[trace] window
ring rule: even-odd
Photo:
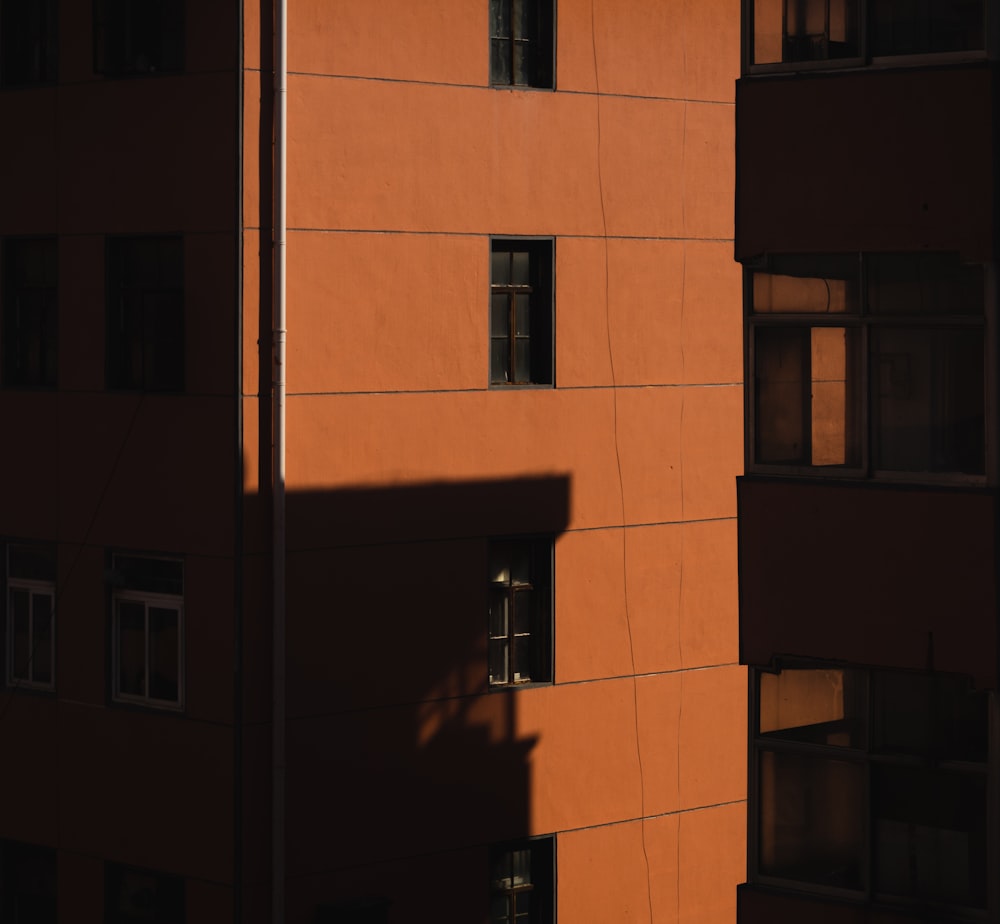
[[[986,47],[985,3],[981,0],[746,0],[744,22],[749,24],[748,65],[766,70],[783,69],[840,61],[856,64],[873,58],[953,52],[984,52]]]
[[[545,88],[554,88],[554,0],[490,0],[490,81],[492,85]]]
[[[114,389],[152,391],[181,391],[184,379],[183,244],[181,236],[160,237],[111,238],[107,244],[108,387]]]
[[[57,75],[57,36],[56,0],[0,0],[0,85],[7,87],[28,86],[55,82]]]
[[[553,323],[552,296],[553,242],[549,240],[527,240],[493,239],[491,245],[491,305],[490,314],[491,346],[490,375],[493,386],[528,385],[553,385]]]
[[[56,854],[54,849],[11,841],[0,841],[0,921],[30,924],[57,924],[56,872]]]
[[[749,410],[751,463],[757,471],[930,478],[985,475],[984,272],[982,265],[964,265],[955,254],[919,254],[772,256],[766,269],[748,273],[749,338],[752,387]]]
[[[114,700],[155,706],[180,708],[183,703],[183,567],[180,561],[162,558],[151,558],[114,554],[112,564],[112,687]]]
[[[6,615],[6,682],[10,686],[47,690],[54,689],[55,631],[55,556],[53,547],[41,545],[10,544],[6,551],[7,600]]]
[[[181,877],[126,867],[109,863],[105,870],[105,924],[182,924],[185,920],[185,898],[184,881]]]
[[[552,682],[552,600],[553,550],[552,539],[535,539],[492,540],[489,547],[490,585],[489,616],[489,684],[495,687],[534,682]]]
[[[757,881],[876,900],[935,907],[986,908],[991,867],[988,858],[987,768],[989,744],[988,694],[972,690],[967,680],[957,675],[814,667],[755,674],[753,748],[755,840],[751,864]]]
[[[57,247],[55,238],[8,239],[3,246],[3,273],[2,378],[4,386],[55,387],[57,378]]]
[[[183,0],[94,0],[94,71],[110,76],[121,76],[176,72],[183,69],[184,45],[184,11]]]
[[[551,924],[555,921],[554,880],[555,858],[555,837],[548,836],[493,846],[490,851],[490,883],[491,887],[490,924]]]

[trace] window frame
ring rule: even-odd
[[[489,241],[489,297],[487,314],[488,354],[488,381],[490,390],[551,389],[556,387],[556,329],[555,284],[556,244],[554,236],[515,237],[493,235]],[[528,253],[529,281],[527,285],[494,281],[495,254]],[[524,381],[516,381],[515,343],[520,338],[541,347],[541,353],[529,352],[529,379]],[[493,343],[502,339],[508,340],[508,359],[514,380],[498,379],[494,368]],[[518,294],[529,294],[529,334],[519,338],[515,324],[516,299]],[[508,296],[507,332],[505,336],[494,335],[494,296]]]
[[[945,65],[993,59],[997,44],[998,16],[990,14],[990,0],[983,0],[983,48],[954,51],[924,52],[896,55],[875,55],[872,51],[872,0],[856,0],[858,12],[858,54],[851,57],[801,61],[754,63],[755,27],[755,0],[742,0],[742,58],[741,75],[746,76],[801,72],[853,69],[864,67],[877,68],[892,68],[927,65]]]
[[[56,685],[56,635],[57,629],[56,606],[57,593],[56,582],[56,555],[54,547],[37,543],[23,542],[9,542],[4,548],[4,570],[5,656],[4,680],[7,688],[45,692],[54,692]],[[11,590],[23,590],[29,594],[29,676],[25,678],[15,676],[15,633],[14,616],[11,604]],[[33,642],[35,631],[34,598],[43,595],[50,600],[49,667],[50,678],[47,682],[34,679],[34,659],[39,646]],[[33,548],[51,559],[51,577],[25,576],[11,575],[11,553],[14,548]]]
[[[115,48],[118,39],[107,34],[117,28],[121,31],[120,42],[124,45],[128,44],[136,27],[130,21],[135,8],[149,6],[150,0],[92,0],[92,65],[94,74],[109,78],[125,78],[167,76],[184,73],[186,68],[186,0],[157,0],[166,14],[175,16],[174,30],[179,41],[176,61],[168,65],[151,66],[144,68],[137,66],[138,56],[129,54],[128,48]],[[159,23],[160,43],[159,53],[163,56],[163,43],[168,32]],[[116,16],[124,17],[125,21],[116,23]],[[172,5],[174,10],[167,9]]]
[[[112,702],[170,711],[183,711],[185,704],[185,666],[184,563],[182,559],[171,556],[114,551],[111,555],[110,624],[110,694]],[[175,611],[177,620],[176,678],[177,698],[169,700],[152,694],[150,610],[155,608]],[[143,693],[126,692],[121,690],[122,648],[120,603],[143,605]],[[122,558],[146,561],[157,561],[173,563],[179,566],[180,593],[169,593],[130,586],[118,567]]]
[[[996,385],[990,333],[994,321],[993,314],[995,269],[992,263],[960,263],[983,268],[982,311],[979,315],[961,314],[875,313],[868,304],[868,273],[870,260],[890,256],[935,256],[929,253],[895,252],[884,254],[859,253],[843,254],[816,253],[778,254],[744,265],[743,280],[744,323],[745,439],[745,465],[747,473],[754,474],[890,483],[983,485],[996,482],[997,451],[994,446],[996,428],[991,415]],[[879,330],[913,331],[922,329],[977,330],[981,332],[983,375],[983,473],[876,468],[874,459],[876,413],[872,363],[872,343]],[[815,465],[757,461],[758,413],[758,331],[781,328],[789,330],[842,329],[856,332],[855,361],[858,367],[856,383],[858,463]],[[826,313],[802,311],[754,311],[754,274],[770,272],[773,258],[857,258],[857,308],[853,311]],[[935,252],[954,257],[955,253]]]
[[[1000,812],[998,777],[1000,711],[995,691],[979,691],[986,699],[985,733],[987,750],[984,761],[946,757],[931,757],[914,751],[880,752],[876,744],[876,697],[874,693],[876,676],[907,675],[953,677],[962,676],[931,671],[918,672],[834,663],[787,659],[765,668],[751,666],[748,670],[748,881],[754,884],[853,902],[873,903],[900,910],[930,909],[948,914],[950,918],[981,922],[996,920],[1000,893],[994,873],[998,866],[1000,839],[995,820]],[[929,768],[945,774],[974,774],[984,779],[984,812],[987,843],[985,863],[985,908],[877,891],[876,882],[878,874],[876,815],[873,796],[880,768]],[[861,886],[856,889],[761,872],[762,824],[763,809],[761,757],[764,753],[792,755],[860,766],[863,792],[860,863]],[[863,678],[864,702],[860,744],[842,745],[819,743],[777,736],[771,737],[760,731],[761,678],[788,670],[820,671],[837,670],[851,671]]]
[[[488,11],[487,59],[489,68],[488,82],[491,89],[555,91],[556,87],[557,63],[557,7],[556,0],[489,0]],[[508,21],[514,23],[514,5],[523,3],[535,3],[538,36],[534,38],[522,41],[534,42],[538,50],[544,52],[544,65],[536,65],[532,78],[526,83],[516,83],[514,77],[514,50],[518,42],[511,25],[511,36],[494,35],[494,5],[509,5]],[[496,42],[508,42],[510,51],[508,63],[510,75],[510,81],[500,81],[494,78],[494,47]]]
[[[519,920],[529,924],[557,924],[557,838],[555,834],[534,836],[492,844],[489,848],[489,919],[492,924],[517,924]],[[532,870],[544,867],[547,871],[541,876],[532,875],[532,880],[519,886],[512,883],[506,888],[497,888],[495,884],[501,880],[494,879],[493,875],[499,863],[508,858],[513,871],[513,853],[528,851]],[[539,913],[532,915],[529,908],[528,917],[516,917],[516,895],[530,895],[544,907],[535,910]],[[494,915],[492,906],[498,895],[513,896],[515,902],[507,914],[498,917]]]
[[[37,77],[11,76],[13,68],[9,68],[4,48],[6,40],[4,22],[7,15],[13,18],[14,0],[0,0],[0,89],[18,89],[54,85],[58,82],[59,58],[59,29],[58,0],[18,0],[24,8],[36,13],[43,19],[37,34],[28,35],[26,42],[24,33],[15,31],[15,41],[20,46],[30,45],[37,51],[39,58]]]
[[[555,596],[555,544],[552,536],[529,536],[493,537],[488,541],[487,604],[486,642],[487,646],[487,684],[490,692],[537,686],[551,686],[555,681]],[[515,583],[511,575],[506,581],[493,581],[493,574],[498,570],[497,559],[503,555],[508,563],[506,569],[509,576],[511,556],[516,550],[525,555],[529,564],[530,581]],[[529,632],[518,632],[514,615],[517,595],[525,593],[532,594],[532,612],[529,618]],[[495,680],[492,672],[494,642],[506,642],[504,679]],[[516,668],[516,650],[527,646],[529,663],[538,669],[531,672],[538,675],[521,679]],[[505,631],[494,633],[493,606],[500,595],[506,597]]]
[[[107,237],[105,243],[106,366],[105,376],[108,391],[166,394],[184,394],[186,378],[186,334],[185,237],[181,234],[158,234],[154,235],[119,235]],[[166,303],[159,316],[171,316],[179,349],[176,368],[172,364],[162,372],[154,363],[152,370],[147,367],[147,354],[156,351],[156,331],[148,332],[145,313],[147,300],[162,299]],[[145,245],[162,247],[175,245],[179,248],[178,265],[172,268],[158,255],[156,271],[161,280],[156,285],[126,282],[126,277],[136,268],[128,262],[139,258],[128,256],[128,248],[138,248]],[[141,355],[139,373],[130,367],[129,354],[138,350]],[[164,282],[162,277],[177,274],[174,282]]]
[[[7,237],[0,242],[0,283],[0,346],[0,382],[3,388],[25,390],[53,390],[59,385],[59,255],[58,238],[53,235]],[[29,373],[24,357],[34,343],[31,323],[21,323],[19,302],[25,293],[38,293],[39,304],[32,308],[41,314],[33,320],[39,331],[37,346],[39,355],[37,372]],[[23,272],[19,265],[29,259],[39,259],[45,266],[43,270],[44,281],[38,285],[18,278]],[[34,258],[26,253],[33,247],[39,248]]]
[[[104,872],[104,924],[137,924],[151,920],[157,924],[182,924],[186,919],[186,885],[184,877],[117,863],[106,861]],[[154,880],[153,898],[157,905],[153,909],[153,919],[145,917],[139,918],[123,914],[120,905],[123,889],[129,876],[136,876]]]

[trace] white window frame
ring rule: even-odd
[[[11,687],[50,691],[55,689],[55,650],[56,614],[55,610],[56,596],[54,583],[50,581],[14,578],[8,576],[6,592],[6,609],[7,621],[6,643],[7,647],[6,666],[6,684]],[[11,604],[11,593],[15,590],[26,591],[29,596],[29,645],[28,678],[22,678],[15,675],[14,628],[14,616]],[[50,680],[46,682],[34,680],[34,658],[36,651],[34,602],[35,596],[47,596],[50,601]]]
[[[111,668],[112,699],[116,702],[135,704],[156,708],[180,711],[184,708],[185,671],[184,658],[184,606],[183,595],[167,594],[116,586],[112,593],[111,646],[112,651]],[[173,610],[177,617],[177,699],[163,699],[150,694],[150,630],[149,626],[150,608]],[[121,691],[121,631],[120,604],[124,602],[143,605],[144,614],[143,638],[144,642],[144,692],[140,694]],[[128,555],[123,553],[121,557],[166,560],[182,565],[181,560],[156,556]],[[118,557],[113,556],[113,570]]]

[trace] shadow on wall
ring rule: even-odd
[[[426,913],[428,883],[447,877],[459,894],[449,887],[447,920],[475,921],[488,907],[487,845],[530,833],[530,757],[536,738],[518,735],[515,692],[488,687],[488,561],[490,537],[557,537],[569,520],[569,477],[545,477],[290,493],[288,497],[288,889],[291,921],[297,904],[305,920],[321,904],[376,897],[392,902],[391,920],[416,920],[409,911]]]

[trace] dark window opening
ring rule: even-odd
[[[121,76],[178,72],[184,67],[184,0],[94,0],[94,64],[95,72],[111,76]]]
[[[973,691],[967,679],[957,675],[813,668],[756,674],[756,727],[753,731],[756,781],[755,878],[802,887],[842,890],[868,898],[943,907],[986,908],[988,897],[987,773],[989,736],[988,693]]]
[[[986,48],[986,12],[983,0],[746,0],[744,20],[750,29],[748,57],[750,66],[777,65],[800,66],[811,62],[864,61],[878,57],[982,51]]]
[[[57,244],[54,237],[6,240],[3,250],[3,269],[2,382],[7,387],[54,387],[57,381],[58,307],[57,284]]]
[[[185,924],[185,896],[184,881],[181,877],[131,868],[108,863],[105,872],[105,924]]]
[[[112,389],[177,392],[184,389],[184,336],[183,243],[181,237],[139,237],[135,238],[116,238],[108,240],[108,352],[107,365],[108,387]]]
[[[490,0],[490,81],[493,86],[520,86],[550,88],[554,87],[554,0]]]
[[[183,564],[178,560],[115,555],[112,562],[112,691],[114,700],[176,709],[182,705],[183,661]]]
[[[56,8],[56,0],[0,0],[0,85],[9,87],[26,86],[53,83],[57,78],[58,42]]]
[[[752,381],[750,447],[755,465],[777,467],[800,473],[837,470],[856,476],[883,473],[982,476],[985,472],[985,428],[984,275],[982,266],[960,264],[956,254],[925,254],[772,257],[767,270],[750,273],[748,295]]]
[[[46,545],[10,544],[6,551],[6,681],[9,686],[45,690],[54,690],[56,572],[54,547]]]
[[[489,547],[489,684],[494,687],[533,682],[550,682],[552,678],[552,621],[553,547],[551,539],[492,540]]]
[[[551,924],[555,920],[554,901],[554,874],[555,858],[554,837],[545,837],[494,846],[490,851],[490,924]]]
[[[56,868],[56,853],[54,849],[10,841],[0,841],[0,921],[30,924],[56,924],[57,919]]]
[[[491,383],[496,386],[533,384],[553,385],[553,312],[552,307],[553,251],[552,241],[494,239],[491,246],[490,369]]]

